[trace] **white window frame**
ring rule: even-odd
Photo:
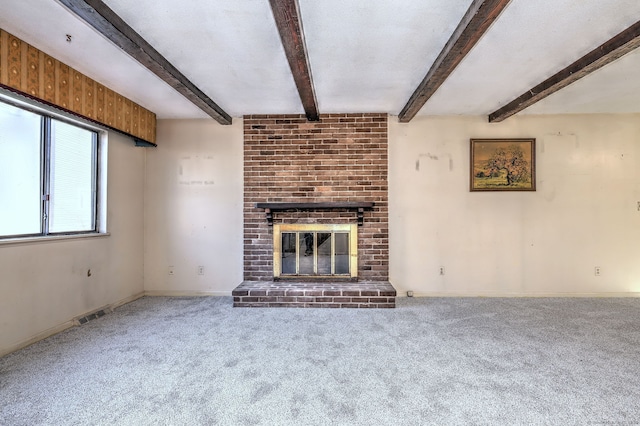
[[[48,228],[48,218],[42,218],[41,232],[36,234],[14,235],[0,235],[0,245],[44,241],[50,241],[80,238],[91,238],[108,236],[106,219],[107,167],[108,132],[104,129],[87,120],[65,113],[54,108],[42,105],[38,102],[4,90],[0,90],[0,102],[25,110],[43,117],[41,133],[41,175],[43,198],[49,183],[49,159],[50,136],[42,133],[49,133],[51,120],[57,120],[93,132],[95,140],[95,151],[93,157],[94,164],[93,203],[93,229],[85,231],[73,231],[62,233],[49,233]],[[48,211],[47,200],[43,199],[41,205],[41,214],[46,215]]]

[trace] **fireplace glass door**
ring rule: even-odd
[[[357,225],[282,224],[274,226],[274,276],[278,277],[297,276],[332,276],[357,277]]]

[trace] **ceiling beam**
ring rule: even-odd
[[[399,121],[405,123],[411,120],[444,82],[476,44],[509,3],[511,0],[474,0],[454,32],[422,81],[416,89],[399,115]]]
[[[270,0],[270,4],[285,52],[306,116],[309,121],[317,121],[319,120],[317,103],[304,38],[304,34],[297,0]]]
[[[612,62],[632,51],[640,46],[640,20],[630,27],[596,48],[565,68],[529,90],[496,111],[489,115],[489,122],[499,122],[519,112],[550,95]]]
[[[101,0],[58,0],[65,6],[104,36],[155,74],[198,107],[221,124],[230,125],[233,119],[212,100],[190,81],[176,68]]]

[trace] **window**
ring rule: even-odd
[[[83,233],[97,231],[97,196],[98,132],[47,116],[35,113],[0,101],[0,237],[11,237]]]

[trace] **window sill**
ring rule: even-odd
[[[77,234],[61,235],[40,236],[28,237],[18,237],[14,238],[0,239],[0,246],[9,245],[13,245],[35,243],[63,241],[78,239],[82,239],[101,238],[110,236],[110,233],[106,232],[98,232],[96,233]]]

